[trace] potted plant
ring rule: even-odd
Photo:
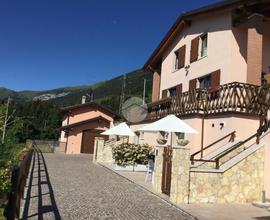
[[[129,143],[124,143],[117,145],[112,148],[113,158],[115,159],[115,163],[114,170],[131,171],[147,171],[147,158],[151,150],[151,148],[149,145],[145,144],[142,145]]]

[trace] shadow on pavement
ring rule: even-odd
[[[33,158],[31,170],[29,175],[28,186],[26,193],[24,205],[22,212],[22,219],[26,219],[35,217],[39,220],[48,219],[44,215],[48,215],[52,216],[53,214],[55,220],[59,220],[61,219],[59,211],[56,203],[52,186],[50,181],[48,172],[45,159],[41,151],[36,147],[33,156]],[[44,198],[45,196],[50,198],[50,204],[44,205]],[[33,210],[31,209],[34,202],[37,207],[36,213],[32,214]],[[35,186],[37,194],[33,196],[30,194]],[[46,192],[43,192],[44,188],[46,188]],[[49,200],[47,198],[46,202]]]
[[[270,220],[270,216],[266,216],[262,217],[256,217],[253,219],[262,220]]]

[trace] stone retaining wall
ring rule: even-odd
[[[104,140],[95,140],[94,156],[93,157],[97,162],[108,163],[113,163],[114,161],[112,157],[112,146],[107,144],[106,146]]]
[[[262,192],[264,188],[263,184],[264,180],[264,148],[261,148],[228,170],[223,173],[213,173],[191,172],[190,175],[190,195],[189,202],[192,203],[249,203],[255,201],[260,201],[262,197]]]
[[[189,179],[190,159],[190,152],[189,148],[180,148],[176,149],[173,149],[172,164],[171,190],[170,199],[175,203],[179,204],[180,203],[188,203],[189,185]]]
[[[177,204],[186,203],[248,203],[261,200],[261,194],[264,189],[264,171],[265,149],[262,147],[223,173],[211,172],[190,172],[190,152],[189,148],[177,148],[173,149],[172,166],[171,190],[170,199],[171,201]],[[162,157],[163,149],[159,147],[156,159],[154,181],[154,188],[157,192],[161,192],[161,191],[163,156]]]
[[[155,160],[155,164],[154,171],[153,175],[154,181],[153,187],[156,192],[161,193],[162,176],[163,160],[163,156],[164,148],[160,147],[157,147],[155,150],[155,156],[156,154]]]

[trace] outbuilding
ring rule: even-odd
[[[94,154],[94,142],[96,138],[106,139],[107,137],[100,134],[110,128],[110,127],[114,120],[118,115],[111,110],[94,102],[84,103],[67,107],[61,109],[62,116],[62,120],[61,135],[59,140],[60,142],[60,147],[68,154],[81,154],[79,153]]]

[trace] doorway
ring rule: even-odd
[[[162,184],[161,188],[162,192],[163,193],[169,196],[170,194],[171,184],[171,180],[172,162],[172,154],[173,150],[172,147],[164,147],[163,160],[162,180]]]
[[[96,134],[97,133],[92,133],[91,130],[86,130],[82,132],[82,136],[81,149],[81,153],[90,154],[94,154],[94,142]]]

